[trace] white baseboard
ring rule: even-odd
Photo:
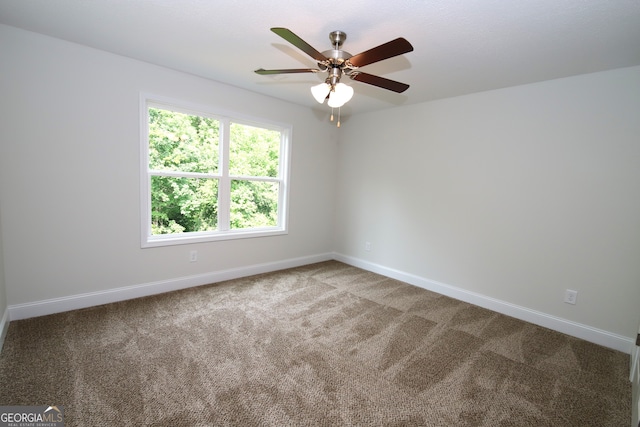
[[[349,256],[334,253],[334,259],[356,267],[392,278],[444,295],[541,326],[600,345],[630,354],[634,346],[634,339],[595,328],[524,307],[513,304],[460,288],[431,280]]]
[[[496,299],[480,294],[359,259],[337,253],[328,253],[303,257],[196,275],[142,284],[21,304],[10,305],[5,312],[0,325],[0,346],[5,336],[9,321],[41,316],[136,298],[264,273],[325,261],[333,259],[463,301],[554,330],[626,353],[630,355],[634,345],[634,339],[602,330]]]
[[[332,253],[290,259],[269,263],[260,264],[197,275],[182,277],[160,281],[70,296],[14,305],[10,305],[7,310],[9,320],[16,320],[52,314],[147,296],[244,277],[325,261],[333,259]]]
[[[1,319],[0,320],[0,352],[2,351],[3,345],[8,331],[9,325],[9,311],[7,307],[4,312]]]

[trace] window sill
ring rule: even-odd
[[[247,230],[237,230],[221,232],[208,232],[190,233],[167,235],[150,236],[145,240],[142,241],[141,248],[147,248],[188,244],[211,242],[252,238],[275,236],[288,234],[288,230],[280,228],[274,227],[272,228],[267,228]]]

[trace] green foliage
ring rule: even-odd
[[[271,177],[278,177],[280,138],[280,132],[238,124],[231,124],[230,155],[229,167],[231,175],[238,176]]]
[[[231,134],[230,143],[229,168],[231,176],[277,177],[279,166],[280,132],[233,123],[230,127]],[[230,225],[232,229],[237,229],[270,226],[275,226],[277,222],[278,187],[276,183],[245,180],[233,180],[231,184],[231,198]]]
[[[149,162],[151,170],[189,172],[214,173],[218,170],[219,154],[219,122],[214,119],[157,109],[149,108]],[[214,230],[217,226],[217,212],[218,182],[214,179],[206,179],[152,176],[151,183],[151,220],[152,234],[169,234],[185,232]]]
[[[149,108],[149,163],[152,170],[211,173],[217,172],[219,160],[219,121],[210,118],[158,109]]]
[[[251,180],[245,177],[265,177],[274,178],[278,176],[279,166],[280,132],[242,125],[233,123],[231,127],[229,150],[229,172],[231,176],[245,178],[231,180],[230,228],[242,229],[277,225],[279,184],[275,183]],[[149,108],[149,168],[154,171],[165,172],[220,174],[220,123],[214,119],[153,108]],[[219,182],[218,178],[158,176],[151,174],[151,226],[153,235],[216,230],[218,225]]]
[[[218,179],[181,178],[158,176],[151,176],[151,188],[152,210],[151,214],[152,226],[152,234],[172,234],[176,233],[214,230],[217,228],[218,208],[217,204],[218,192]]]
[[[230,223],[231,229],[238,229],[269,226],[273,226],[277,225],[277,216],[278,186],[276,183],[239,180],[234,180],[231,184],[231,202]]]

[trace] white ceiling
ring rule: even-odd
[[[263,1],[205,0],[0,0],[0,23],[22,28],[197,75],[314,108],[320,107],[312,98],[308,87],[324,80],[324,74],[296,74],[261,76],[254,73],[254,69],[313,68],[317,66],[311,58],[270,31],[270,27],[287,27],[319,51],[331,49],[328,34],[335,29],[348,34],[343,49],[354,55],[398,37],[404,37],[413,44],[413,52],[363,67],[363,71],[410,84],[406,92],[399,94],[348,79],[342,80],[355,88],[354,99],[343,108],[342,114],[356,113],[580,74],[640,64],[640,0],[392,0],[313,1],[275,0]]]

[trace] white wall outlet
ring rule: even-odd
[[[577,297],[578,291],[567,289],[565,292],[564,302],[570,304],[575,305],[577,301]]]
[[[190,253],[190,262],[197,262],[198,254],[196,250],[192,250]]]
[[[371,243],[369,242],[365,242],[365,247],[364,245],[365,251],[371,251],[372,247]]]

